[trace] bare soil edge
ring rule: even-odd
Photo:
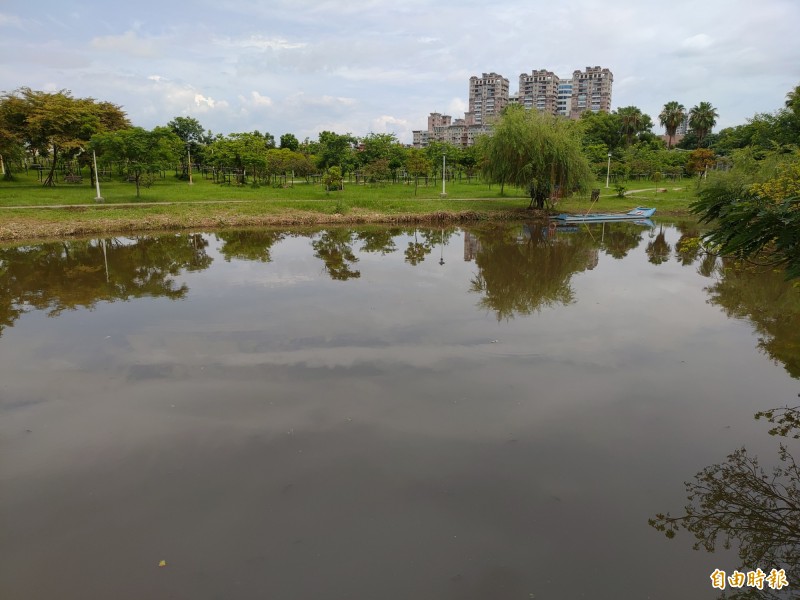
[[[135,232],[198,230],[210,230],[240,227],[256,227],[378,224],[421,224],[466,223],[493,220],[518,220],[543,218],[547,215],[540,211],[520,209],[499,211],[437,211],[429,213],[405,213],[391,214],[354,212],[350,214],[333,214],[297,212],[267,215],[155,215],[151,217],[137,218],[71,219],[67,221],[43,221],[39,219],[15,219],[0,223],[0,241],[20,241],[69,238],[101,234],[129,234]]]

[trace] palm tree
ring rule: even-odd
[[[708,102],[701,102],[691,109],[689,115],[689,124],[691,128],[697,136],[697,147],[701,147],[702,142],[705,137],[712,129],[716,123],[718,116],[717,110]]]
[[[633,106],[629,106],[618,109],[617,113],[620,117],[622,126],[621,130],[625,136],[626,146],[630,146],[634,137],[640,132],[643,122],[645,116],[638,107]]]
[[[665,104],[659,116],[659,120],[662,126],[664,126],[669,139],[668,146],[670,149],[677,129],[686,117],[685,107],[677,101],[670,101]]]

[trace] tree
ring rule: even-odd
[[[689,127],[694,131],[698,138],[697,147],[700,147],[704,139],[711,131],[716,123],[718,116],[717,110],[708,102],[700,102],[699,104],[691,108],[689,114]]]
[[[544,203],[558,187],[564,192],[569,193],[576,190],[588,190],[593,179],[589,165],[581,150],[580,131],[572,121],[534,111],[528,111],[520,106],[510,106],[495,123],[493,135],[481,137],[481,145],[486,158],[483,169],[484,174],[489,181],[500,183],[502,188],[506,183],[531,191],[531,208],[535,202],[539,209],[544,208]]]
[[[268,151],[274,147],[270,143],[270,139],[256,131],[250,133],[234,133],[227,136],[217,138],[207,149],[207,160],[212,164],[223,169],[233,169],[237,171],[237,177],[241,177],[242,184],[247,171],[255,177],[266,174],[268,163]]]
[[[617,110],[620,119],[621,131],[624,136],[626,146],[630,146],[636,137],[641,133],[649,132],[653,125],[650,117],[642,112],[637,106],[627,106]]]
[[[356,142],[355,138],[349,134],[340,135],[329,131],[322,131],[319,135],[319,147],[317,157],[317,164],[320,169],[326,169],[333,166],[339,167],[344,175],[348,169],[354,163],[353,147]]]
[[[705,148],[698,148],[690,153],[688,161],[686,165],[686,169],[690,174],[699,173],[704,173],[716,164],[716,156],[712,150]]]
[[[392,148],[399,143],[396,137],[393,133],[371,133],[360,140],[360,148],[358,154],[359,163],[363,166],[374,162],[378,160],[389,160],[391,156]]]
[[[391,171],[388,159],[382,158],[384,159],[378,159],[365,165],[362,169],[362,173],[366,181],[371,182],[380,182],[388,180],[391,175]]]
[[[29,151],[50,156],[51,161],[50,170],[44,181],[45,186],[55,185],[55,170],[61,158],[75,158],[87,148],[89,141],[94,134],[130,126],[127,118],[121,108],[108,102],[97,103],[93,98],[75,99],[67,89],[52,93],[21,88],[10,94],[6,94],[0,98],[0,120],[0,129],[5,130],[6,144],[11,140],[21,141]]]
[[[280,136],[280,149],[287,149],[295,152],[299,149],[300,144],[297,138],[291,133],[286,133]]]
[[[173,131],[186,145],[206,143],[206,137],[205,130],[197,119],[190,117],[177,116],[174,119],[167,123],[167,127]]]
[[[128,129],[94,135],[91,141],[92,148],[105,159],[121,162],[124,166],[128,177],[132,178],[136,186],[136,197],[140,198],[140,189],[143,176],[174,162],[182,155],[183,143],[173,131],[166,127],[156,127],[151,132],[140,127],[134,127]]]
[[[623,138],[621,117],[618,112],[610,113],[602,111],[595,112],[591,111],[584,111],[581,116],[578,122],[583,132],[583,142],[585,146],[604,144],[610,151],[614,151],[622,145]]]
[[[333,166],[328,169],[323,176],[322,181],[325,186],[326,192],[328,192],[332,189],[341,189],[343,181],[343,177],[341,169],[337,166]]]
[[[743,259],[755,260],[774,267],[785,267],[789,278],[800,277],[800,170],[800,152],[796,151],[790,155],[774,152],[759,160],[755,159],[752,152],[740,151],[734,154],[734,166],[729,173],[715,175],[699,193],[699,199],[691,205],[691,210],[700,216],[700,222],[715,223],[703,239],[720,253]]]
[[[418,180],[419,176],[427,176],[431,167],[430,163],[421,149],[411,149],[408,153],[405,165],[408,174],[415,178],[415,196],[417,192]]]
[[[665,129],[669,139],[668,148],[672,148],[673,140],[677,129],[686,117],[685,107],[677,101],[670,101],[665,104],[659,116],[659,122]]]

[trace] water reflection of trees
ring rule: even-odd
[[[602,231],[601,246],[606,253],[616,259],[621,259],[627,256],[628,252],[640,245],[644,231],[641,225],[629,223],[614,223],[616,224],[606,226]]]
[[[361,273],[352,267],[359,261],[354,252],[352,246],[354,235],[353,230],[336,228],[323,231],[317,238],[312,240],[312,246],[315,252],[315,256],[323,261],[326,270],[332,279],[343,281],[355,278],[360,278]]]
[[[728,316],[740,319],[745,318],[752,323],[759,336],[758,347],[772,359],[783,364],[792,377],[800,378],[800,290],[787,282],[782,271],[755,269],[725,261],[718,270],[719,278],[708,289],[712,303],[721,307]]]
[[[101,301],[127,300],[147,296],[156,296],[177,299],[184,298],[188,290],[185,284],[178,285],[175,277],[183,271],[197,271],[207,268],[213,260],[206,253],[207,242],[201,234],[156,237],[116,238],[46,243],[15,247],[0,248],[0,287],[3,291],[0,303],[0,329],[11,325],[28,307],[48,311],[49,317],[80,307],[91,308]]]
[[[517,314],[529,314],[547,306],[570,303],[573,299],[573,292],[569,284],[573,274],[596,266],[599,240],[584,232],[577,232],[567,235],[550,236],[547,226],[541,223],[532,223],[524,228],[525,233],[521,235],[519,226],[504,224],[489,225],[470,231],[478,240],[479,250],[474,259],[479,270],[471,282],[471,291],[483,295],[479,305],[495,312],[498,319],[508,319]]]
[[[256,261],[267,263],[272,261],[270,252],[272,247],[288,235],[284,232],[273,230],[237,230],[216,233],[216,237],[223,242],[220,250],[226,261],[230,262],[233,259]]]
[[[652,241],[647,244],[646,251],[649,261],[653,264],[658,265],[668,261],[671,253],[671,246],[666,240],[666,236],[662,225]]]
[[[718,546],[726,548],[737,546],[741,573],[759,568],[768,573],[773,569],[784,569],[790,586],[796,587],[800,576],[800,470],[789,448],[781,444],[778,452],[779,464],[767,470],[743,447],[730,454],[724,462],[707,467],[695,475],[693,481],[685,483],[688,501],[682,514],[673,517],[670,513],[659,513],[649,520],[651,526],[672,538],[683,529],[694,536],[694,548],[713,552]],[[755,418],[766,418],[775,425],[770,434],[798,439],[800,420],[799,406],[758,412]],[[730,588],[726,599],[797,597],[797,592],[771,590],[766,583],[761,591],[752,587]]]

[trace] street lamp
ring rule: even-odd
[[[446,155],[444,152],[442,158],[443,160],[442,165],[442,192],[440,198],[444,198],[447,196],[445,187],[446,183]]]
[[[189,185],[193,185],[192,174],[192,168],[190,150],[190,148],[187,144],[187,162]]]
[[[606,188],[609,188],[610,172],[610,165],[612,153],[608,151],[608,158],[607,173]]]
[[[95,202],[99,203],[104,202],[104,198],[101,196],[99,180],[99,174],[97,168],[96,158],[96,154],[93,149],[93,163],[95,179],[96,191],[97,196],[95,198]]]

